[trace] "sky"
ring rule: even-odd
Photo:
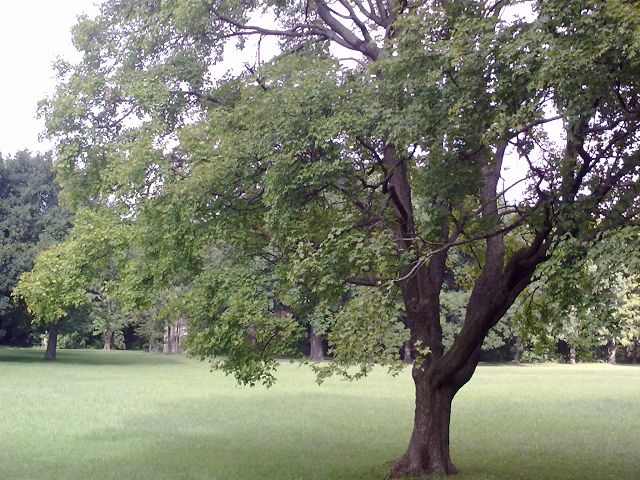
[[[75,23],[77,16],[84,13],[93,14],[98,12],[93,0],[0,0],[0,153],[6,156],[26,148],[32,151],[46,151],[50,145],[39,142],[38,137],[43,129],[43,122],[35,119],[38,101],[53,92],[55,83],[52,65],[56,58],[75,59],[78,55],[71,43],[71,28]]]

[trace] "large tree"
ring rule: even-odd
[[[59,64],[60,84],[54,97],[43,105],[49,134],[57,143],[57,171],[70,200],[77,205],[124,207],[137,227],[140,253],[152,282],[188,281],[190,288],[191,351],[205,358],[226,354],[220,365],[245,382],[271,381],[274,355],[284,352],[301,331],[299,318],[330,318],[329,337],[336,368],[354,363],[393,362],[409,330],[416,396],[414,429],[406,452],[393,466],[391,476],[456,472],[448,450],[452,398],[472,378],[485,337],[534,277],[537,266],[553,256],[555,247],[569,240],[596,242],[600,233],[637,222],[639,153],[640,9],[635,3],[618,0],[556,0],[524,2],[504,0],[365,0],[235,1],[213,0],[109,0],[96,19],[83,18],[74,30],[74,42],[84,56],[78,65]],[[453,253],[472,254],[478,266],[464,278],[471,290],[460,329],[448,349],[443,344],[440,298]],[[242,47],[248,38],[279,37],[281,53],[263,64],[264,53],[239,76],[221,74],[232,41]],[[507,166],[520,174],[516,187],[500,180]],[[547,135],[549,124],[560,130],[559,141]]]

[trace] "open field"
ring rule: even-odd
[[[408,371],[395,379],[379,371],[363,381],[352,384],[333,379],[318,388],[309,369],[285,363],[274,388],[241,388],[220,373],[210,373],[206,365],[181,357],[150,355],[138,352],[61,351],[57,363],[44,363],[38,350],[0,349],[0,477],[4,480],[112,479],[123,480],[305,480],[309,479],[362,480],[383,479],[390,460],[402,453],[410,431],[413,393]],[[463,480],[640,479],[640,368],[629,366],[589,365],[514,366],[482,366],[454,402],[452,433],[452,455]]]

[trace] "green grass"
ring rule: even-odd
[[[57,363],[44,363],[38,350],[0,349],[0,478],[8,480],[105,479],[130,480],[304,480],[309,479],[362,480],[383,479],[392,459],[401,454],[410,434],[413,391],[408,371],[395,379],[378,371],[363,381],[352,384],[333,379],[319,388],[308,369],[284,363],[274,388],[240,388],[229,378],[208,371],[207,366],[182,357],[153,355],[136,352],[61,351]],[[482,366],[454,402],[452,433],[452,454],[461,480],[640,479],[640,367],[595,365],[544,365],[540,366]]]

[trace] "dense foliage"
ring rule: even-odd
[[[71,224],[72,216],[69,210],[58,205],[59,187],[55,181],[51,166],[51,158],[22,151],[11,157],[0,157],[0,343],[15,345],[28,345],[36,340],[37,332],[34,328],[24,304],[12,300],[11,293],[18,280],[20,273],[31,269],[37,252],[46,248],[63,239]]]
[[[319,370],[321,375],[337,371],[351,377],[350,365],[359,364],[363,375],[374,361],[397,367],[399,348],[409,339],[416,386],[416,419],[408,451],[393,467],[392,476],[455,471],[447,449],[452,396],[473,376],[485,338],[531,283],[540,264],[565,258],[565,244],[579,245],[569,257],[588,250],[608,232],[616,232],[638,222],[640,143],[640,27],[638,5],[621,0],[457,1],[269,1],[237,2],[221,0],[108,0],[96,19],[83,18],[74,30],[74,43],[84,56],[78,65],[59,63],[59,88],[43,108],[49,134],[57,146],[57,173],[70,203],[91,212],[91,222],[105,216],[122,219],[136,254],[123,259],[120,287],[123,297],[149,307],[158,291],[177,288],[187,293],[178,302],[191,319],[190,350],[248,383],[273,381],[274,357],[288,353],[310,326],[327,332],[334,363]],[[241,46],[252,36],[278,36],[281,51],[266,62],[258,60],[239,75],[222,75],[232,38]],[[441,297],[447,283],[461,285],[468,294],[462,320],[447,340],[441,321]],[[32,309],[54,323],[65,308],[36,300]],[[55,297],[74,304],[79,269],[67,291]],[[101,233],[81,251],[100,250],[106,239]],[[501,178],[509,165],[521,175],[509,184]],[[455,269],[457,256],[474,259],[472,268]],[[637,256],[637,243],[622,243],[620,252]],[[39,276],[25,277],[25,299]],[[507,193],[517,186],[525,187],[515,199]]]

